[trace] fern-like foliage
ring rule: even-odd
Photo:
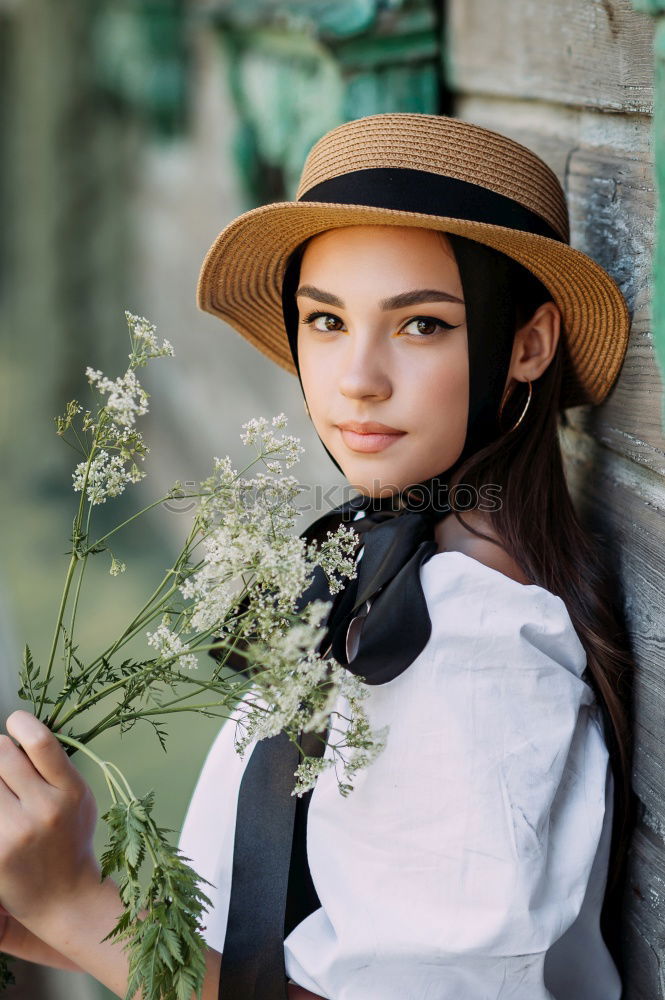
[[[210,901],[201,888],[203,881],[187,863],[187,859],[167,841],[167,830],[158,827],[152,819],[153,792],[141,798],[115,802],[104,816],[110,831],[109,845],[102,858],[102,878],[116,873],[124,911],[108,938],[127,942],[130,961],[127,1000],[139,994],[145,1000],[189,1000],[195,994],[200,996],[205,972],[205,946],[202,934],[202,916]],[[150,873],[147,879],[139,877],[145,861],[150,863]]]

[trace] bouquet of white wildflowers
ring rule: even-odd
[[[164,748],[168,715],[185,711],[235,717],[237,750],[242,753],[250,742],[285,731],[296,743],[301,733],[326,731],[330,752],[324,757],[302,758],[294,779],[294,795],[310,788],[321,770],[334,764],[342,794],[350,792],[352,776],[381,750],[385,733],[372,732],[363,709],[364,687],[355,676],[317,649],[329,604],[317,600],[298,613],[298,601],[320,565],[334,594],[355,571],[356,534],[344,525],[318,545],[295,535],[299,483],[288,471],[303,451],[298,439],[285,433],[286,417],[252,420],[243,427],[242,442],[253,452],[244,470],[235,471],[229,458],[215,458],[212,474],[189,494],[176,482],[169,492],[97,538],[93,529],[95,509],[146,476],[141,467],[148,450],[135,422],[148,411],[148,397],[135,372],[152,360],[174,355],[169,341],[157,342],[153,325],[127,312],[131,349],[126,373],[113,381],[89,367],[86,379],[102,398],[94,412],[72,401],[56,422],[58,434],[80,454],[72,479],[79,500],[72,527],[70,555],[47,663],[38,666],[26,644],[19,693],[71,753],[83,752],[101,768],[112,800],[105,817],[110,837],[102,861],[102,877],[116,875],[125,912],[109,936],[125,940],[131,964],[127,996],[141,995],[144,1000],[187,1000],[201,989],[204,973],[203,912],[209,903],[198,877],[153,818],[154,794],[136,795],[118,768],[94,753],[90,746],[100,734],[116,727],[122,734],[141,724],[150,725]],[[114,641],[87,657],[80,656],[75,618],[90,557],[110,558],[110,574],[119,575],[127,568],[115,556],[111,545],[122,528],[156,506],[188,496],[196,500],[191,526],[180,553],[152,593]],[[214,652],[215,667],[201,677],[196,670],[199,655]],[[143,635],[145,654],[127,656],[127,645]],[[341,694],[345,712],[336,718],[333,708]]]

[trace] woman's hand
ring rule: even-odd
[[[93,883],[99,888],[100,871],[91,845],[96,821],[96,805],[91,791],[73,766],[57,739],[37,718],[23,710],[12,714],[7,721],[7,730],[21,746],[16,745],[9,736],[0,735],[0,902],[6,911],[39,936],[41,926],[56,914],[65,900],[89,891]]]
[[[0,932],[10,954],[69,968],[85,969],[120,997],[125,995],[128,980],[127,959],[122,943],[103,940],[123,912],[117,889],[110,879],[100,885],[100,871],[91,846],[96,819],[96,806],[91,792],[52,733],[32,715],[20,710],[8,718],[7,730],[20,745],[21,749],[9,737],[0,734]],[[206,953],[207,970],[202,1000],[214,1000],[218,992],[220,956],[210,948]],[[291,984],[289,996],[295,1000],[314,996]]]

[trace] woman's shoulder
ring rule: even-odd
[[[554,663],[565,667],[567,672],[581,679],[586,667],[586,655],[564,600],[545,588],[530,582],[504,549],[488,541],[477,539],[468,531],[468,538],[449,528],[444,532],[438,532],[439,550],[421,566],[421,580],[432,623],[432,644],[448,651],[455,646],[460,654],[472,650],[475,661],[483,659],[494,662],[500,659],[517,667],[528,664],[533,671],[539,665],[548,671]]]

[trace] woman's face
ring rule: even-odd
[[[315,429],[353,487],[370,496],[386,496],[443,472],[460,456],[466,435],[469,385],[466,319],[460,275],[451,246],[445,234],[426,229],[385,226],[355,226],[325,231],[310,240],[303,254],[297,298],[299,314],[298,355],[304,393]]]

